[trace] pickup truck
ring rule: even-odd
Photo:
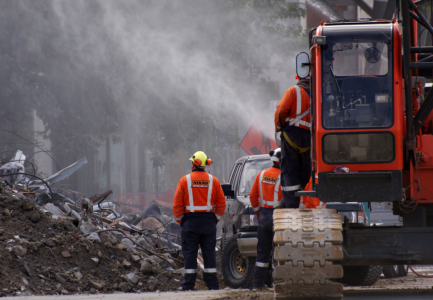
[[[251,285],[255,264],[255,259],[257,255],[257,232],[258,220],[252,209],[249,198],[250,191],[257,175],[262,171],[272,166],[269,155],[256,155],[252,156],[244,156],[236,161],[229,176],[229,183],[222,185],[226,198],[227,205],[226,210],[221,222],[218,225],[218,229],[221,236],[221,250],[220,263],[222,274],[227,285],[233,288],[249,288]],[[382,272],[382,266],[343,266],[345,275],[341,280],[344,284],[356,286],[363,285],[373,285],[378,279]],[[366,207],[361,203],[327,203],[326,208],[335,208],[340,214],[343,222],[359,223],[359,226],[369,226],[369,221],[366,212]],[[270,266],[269,274],[272,271]]]

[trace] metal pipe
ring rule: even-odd
[[[410,50],[411,53],[433,53],[433,47],[431,46],[429,47],[411,47]]]
[[[423,23],[419,23],[423,26],[433,35],[433,29],[429,23],[421,12],[418,8],[412,1],[408,1],[409,5],[416,13]],[[404,9],[403,12],[404,14]]]
[[[416,14],[411,11],[409,11],[410,16],[414,19],[419,23],[423,25],[425,27],[421,19],[419,19],[419,18]]]
[[[403,45],[403,62],[404,80],[406,107],[406,151],[412,150],[413,146],[413,104],[411,84],[410,57],[410,24],[409,7],[411,0],[401,0],[402,27],[403,39],[402,43]]]
[[[433,88],[431,89],[430,89],[421,107],[417,113],[414,119],[414,132],[417,133],[421,128],[424,122],[427,118],[433,108]]]
[[[409,65],[410,69],[432,69],[433,67],[433,62],[416,62],[414,63],[410,63]]]
[[[427,62],[433,60],[433,55],[431,55],[429,56],[424,58],[420,60],[417,61],[419,62]]]

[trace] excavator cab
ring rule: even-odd
[[[365,28],[360,35],[352,31],[348,31],[343,28],[334,26],[323,28],[323,32],[326,36],[327,44],[322,51],[322,68],[321,72],[322,92],[322,122],[324,128],[329,129],[378,128],[389,128],[393,123],[393,111],[392,90],[393,86],[392,61],[391,25],[378,29],[371,26],[360,26]],[[366,160],[358,151],[352,156],[343,149],[345,155],[341,160]],[[328,161],[340,160],[335,157],[331,158],[334,153],[327,153]]]
[[[312,137],[313,135],[312,161],[319,178],[319,184],[315,186],[314,196],[319,197],[322,202],[345,202],[398,201],[402,199],[401,190],[403,162],[401,146],[403,140],[401,84],[401,74],[396,67],[396,60],[400,58],[401,38],[395,24],[391,22],[371,22],[355,24],[323,24],[316,29],[316,34],[312,39],[312,80],[311,103],[313,118]],[[344,166],[351,172],[345,173],[335,173],[336,166]],[[303,63],[305,68],[311,65]]]

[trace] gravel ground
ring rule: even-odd
[[[93,295],[85,294],[78,295],[58,296],[7,297],[2,299],[27,300],[51,300],[55,299],[82,300],[118,300],[116,299],[131,300],[164,299],[171,300],[197,300],[201,299],[218,300],[272,300],[274,295],[272,290],[262,291],[240,290],[225,289],[218,291],[203,291],[203,290],[191,292],[165,292],[155,293],[155,292],[128,294],[121,293]],[[391,279],[386,279],[382,277],[376,284],[370,287],[345,287],[344,291],[345,299],[392,299],[399,295],[405,299],[433,299],[433,279],[429,278],[421,278],[410,271],[406,277]],[[415,271],[424,275],[429,275],[433,276],[433,266],[413,266]]]
[[[345,287],[345,290],[394,290],[409,289],[414,290],[429,289],[433,289],[433,278],[426,278],[420,277],[409,270],[409,274],[405,277],[401,277],[390,279],[386,279],[382,276],[375,285],[368,287]],[[422,265],[418,266],[412,266],[416,272],[422,275],[433,276],[433,266]]]

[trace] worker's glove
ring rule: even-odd
[[[254,213],[258,218],[259,216],[259,209],[258,211],[254,211]]]
[[[182,220],[176,220],[177,223],[180,224],[182,223]]]
[[[275,205],[275,209],[280,209],[285,208],[285,205],[284,201],[280,200],[276,206]]]

